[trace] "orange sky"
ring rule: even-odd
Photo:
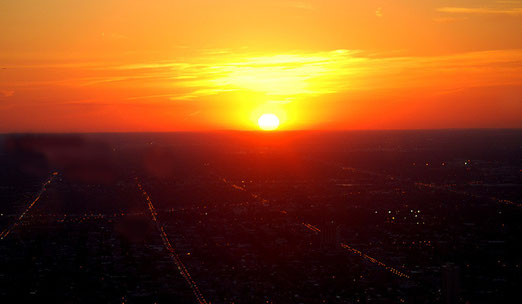
[[[355,1],[341,0],[197,0],[185,1],[163,0],[148,1],[128,0],[6,0],[0,4],[0,132],[75,132],[255,129],[258,117],[265,113],[275,113],[281,121],[280,129],[398,129],[522,127],[522,1],[434,0]]]

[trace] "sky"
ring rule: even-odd
[[[4,0],[0,7],[0,132],[141,132],[234,130],[256,130],[259,116],[269,113],[279,117],[281,130],[424,129],[455,128],[522,128],[522,1],[451,0],[370,0],[360,1],[338,0],[196,0],[186,1],[164,0],[147,1],[135,0]]]

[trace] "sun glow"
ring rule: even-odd
[[[264,114],[258,119],[258,124],[261,129],[265,131],[272,131],[278,128],[279,124],[279,120],[277,116],[273,114]]]
[[[181,97],[190,98],[234,92],[255,92],[264,94],[273,99],[287,100],[312,95],[316,96],[336,92],[340,85],[331,83],[336,77],[352,73],[346,69],[346,65],[355,64],[359,59],[353,57],[356,52],[347,50],[334,50],[336,51],[320,52],[283,54],[259,56],[245,54],[241,55],[226,52],[222,54],[215,55],[208,58],[202,57],[197,64],[190,63],[182,64],[166,64],[166,67],[184,74],[186,78],[180,84],[192,90],[190,94]],[[152,68],[161,68],[161,64]],[[141,66],[130,66],[134,69]]]

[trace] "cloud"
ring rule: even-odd
[[[185,120],[190,119],[192,117],[197,115],[201,113],[201,110],[197,110],[197,111],[192,112],[187,115],[184,119]]]
[[[0,90],[0,96],[2,97],[6,97],[4,98],[10,97],[14,95],[15,91],[11,90]]]
[[[518,16],[522,15],[522,7],[506,8],[479,7],[442,7],[437,9],[437,11],[440,12],[454,14],[479,14],[486,15],[484,14],[493,15],[505,15]]]
[[[375,14],[377,17],[382,18],[383,16],[382,7],[378,7],[375,12]]]
[[[522,50],[504,50],[462,53],[440,56],[398,56],[395,52],[374,54],[358,50],[340,50],[331,51],[274,53],[270,55],[243,50],[224,52],[200,52],[181,60],[169,60],[107,65],[95,64],[82,69],[75,65],[50,67],[44,63],[42,71],[33,66],[31,74],[36,76],[50,74],[62,77],[43,82],[38,79],[26,79],[25,87],[39,87],[48,92],[50,85],[57,92],[61,90],[69,94],[80,91],[79,95],[105,100],[108,92],[114,102],[159,103],[173,100],[182,101],[219,100],[209,97],[224,95],[229,99],[249,100],[259,98],[265,101],[289,103],[305,99],[310,100],[327,94],[374,94],[381,91],[396,92],[423,89],[430,92],[485,86],[522,85]]]
[[[442,56],[416,57],[377,56],[360,51],[350,50],[335,50],[319,52],[278,54],[269,56],[241,55],[229,53],[194,59],[194,63],[187,62],[181,63],[169,62],[146,64],[136,64],[134,73],[139,73],[143,79],[149,78],[154,81],[166,77],[162,82],[170,84],[175,92],[167,96],[171,99],[196,99],[219,94],[248,92],[262,94],[271,100],[292,100],[308,96],[315,96],[353,91],[388,90],[431,87],[446,90],[467,87],[505,85],[515,84],[522,85],[522,50],[503,50],[465,53]]]

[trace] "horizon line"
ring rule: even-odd
[[[190,130],[168,131],[89,131],[67,132],[58,131],[42,132],[24,131],[4,132],[0,132],[0,135],[27,135],[31,134],[38,135],[49,135],[90,134],[176,134],[201,134],[224,133],[252,133],[267,134],[290,133],[331,133],[354,132],[379,132],[388,131],[392,132],[401,131],[522,131],[522,127],[508,127],[504,128],[498,127],[492,127],[488,128],[433,128],[403,129],[399,128],[395,129],[333,129],[329,130],[325,129],[302,129],[280,130],[273,131],[253,130],[227,129],[203,130]]]

